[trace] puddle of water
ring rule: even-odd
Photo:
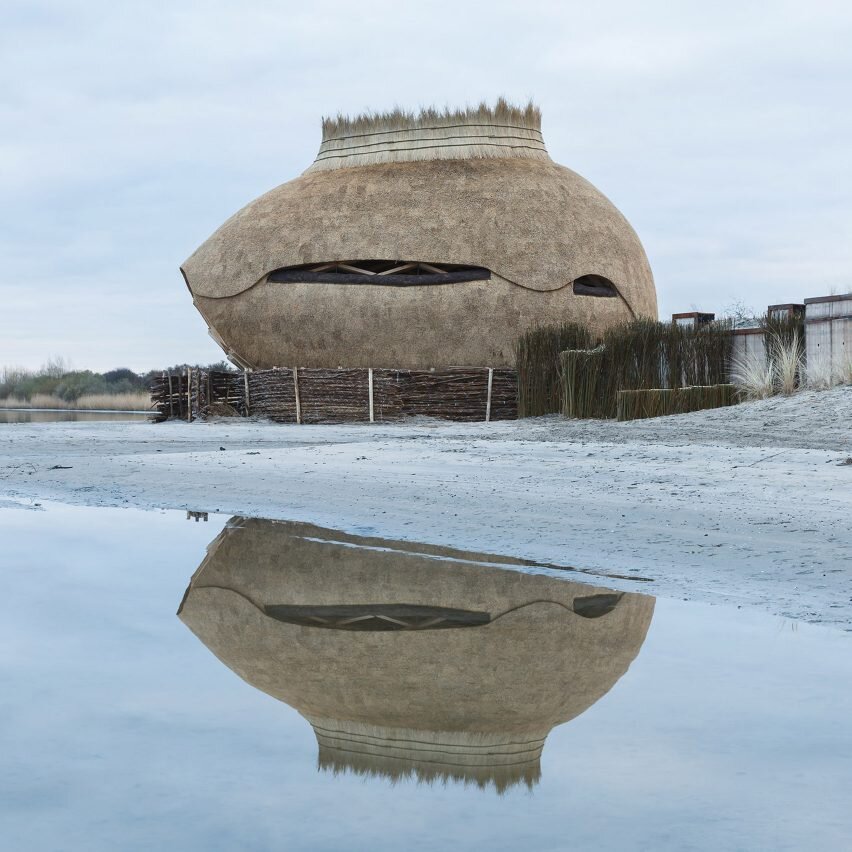
[[[0,423],[41,423],[64,422],[91,422],[95,421],[118,422],[146,422],[151,418],[151,414],[143,412],[72,410],[7,409],[0,408]]]
[[[848,635],[741,611],[667,601],[597,586],[466,552],[353,536],[304,524],[210,517],[208,523],[187,523],[185,514],[46,506],[42,511],[0,510],[0,579],[0,830],[10,849],[269,849],[301,850],[478,848],[505,849],[848,849],[852,826],[848,805],[852,784],[852,657]]]

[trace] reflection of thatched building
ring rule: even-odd
[[[544,146],[537,108],[514,109],[501,102],[495,107],[449,113],[396,114],[325,121],[318,158],[301,176],[259,197],[229,219],[184,263],[182,270],[195,303],[215,336],[236,362],[259,369],[280,366],[426,368],[448,366],[512,366],[516,336],[532,327],[565,320],[582,321],[596,330],[638,315],[656,317],[656,297],[651,271],[636,233],[613,205],[585,179],[552,161]]]
[[[179,612],[180,618],[219,659],[250,684],[293,706],[312,724],[319,742],[321,766],[394,776],[414,774],[419,778],[457,778],[504,788],[518,782],[534,783],[539,775],[539,759],[548,731],[580,714],[607,693],[628,668],[641,647],[653,613],[653,597],[612,592],[588,585],[477,563],[473,554],[346,536],[313,526],[235,518],[209,548],[207,557],[193,577]]]

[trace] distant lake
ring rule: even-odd
[[[7,423],[33,423],[106,421],[111,422],[146,422],[152,414],[141,412],[49,409],[0,409],[0,424]]]

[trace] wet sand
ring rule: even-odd
[[[852,387],[711,411],[625,424],[545,418],[507,423],[453,424],[425,421],[394,425],[290,426],[233,419],[207,423],[130,424],[90,423],[0,425],[0,496],[7,501],[55,500],[88,505],[181,508],[306,521],[359,533],[447,545],[653,579],[653,583],[621,581],[606,584],[663,596],[752,607],[791,618],[852,628],[852,464],[843,464],[852,454]]]

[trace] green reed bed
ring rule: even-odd
[[[617,397],[617,420],[622,421],[656,417],[728,406],[736,404],[736,390],[733,384],[720,384],[716,385],[676,388],[657,389],[619,390]]]
[[[583,350],[593,347],[596,342],[591,332],[586,327],[576,323],[564,323],[559,325],[536,328],[519,338],[516,349],[516,361],[518,376],[518,417],[528,417],[560,412],[561,408],[561,398],[559,353],[568,349]]]
[[[715,323],[697,327],[686,327],[649,320],[638,320],[606,330],[599,349],[589,351],[566,351],[559,355],[559,372],[562,396],[561,410],[567,417],[616,419],[618,413],[618,393],[627,390],[660,390],[721,385],[726,381],[732,343],[729,324]]]

